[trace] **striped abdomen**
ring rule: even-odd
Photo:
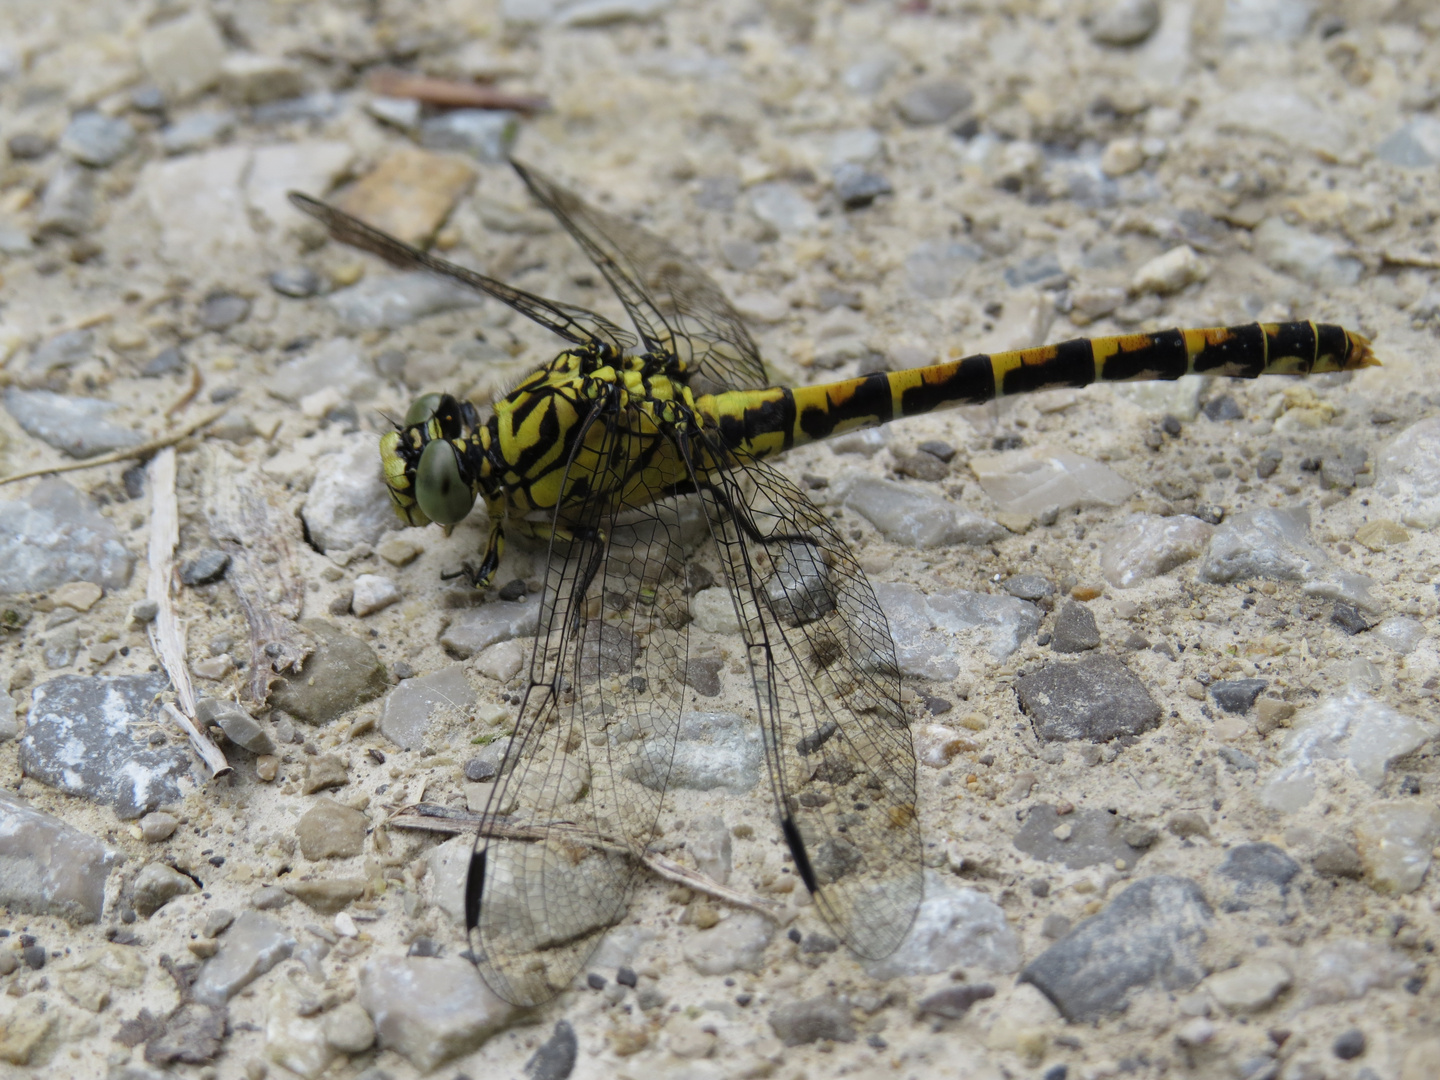
[[[898,372],[884,372],[817,386],[732,392],[699,400],[698,406],[715,417],[725,442],[758,457],[767,456],[795,446],[849,431],[956,405],[985,403],[997,397],[1062,387],[1079,387],[1100,381],[1173,380],[1189,373],[1251,378],[1266,374],[1304,374],[1353,370],[1377,364],[1366,338],[1336,325],[1296,322],[1202,329],[1174,330],[1070,341],[1024,350],[971,356],[956,361]]]

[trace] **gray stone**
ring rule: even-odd
[[[910,124],[920,126],[944,123],[973,104],[974,96],[969,88],[955,80],[942,78],[919,83],[903,94],[896,103],[896,108],[903,120]]]
[[[738,910],[708,930],[697,930],[683,940],[683,951],[686,960],[695,971],[706,976],[723,976],[738,971],[757,973],[763,969],[763,955],[774,934],[774,923],[755,912]]]
[[[306,659],[300,672],[279,676],[272,687],[269,699],[271,705],[306,723],[321,724],[383,694],[389,685],[385,669],[374,650],[366,643],[321,620],[304,620],[300,628],[315,639],[316,647]]]
[[[1357,816],[1354,827],[1358,850],[1368,884],[1379,894],[1404,895],[1420,888],[1432,864],[1434,851],[1440,843],[1440,809],[1432,799],[1398,799],[1376,802],[1365,806]]]
[[[141,916],[148,918],[175,897],[198,892],[198,887],[192,879],[164,863],[150,863],[141,870],[133,883],[131,891],[131,901],[134,908]]]
[[[924,241],[915,248],[905,260],[906,277],[909,288],[924,299],[946,299],[955,293],[968,269],[979,263],[984,257],[984,251],[977,246],[957,241]]]
[[[62,135],[59,145],[62,152],[81,164],[100,168],[107,167],[134,149],[137,140],[134,129],[126,117],[109,117],[97,112],[82,112],[73,118]]]
[[[319,914],[333,916],[364,895],[366,884],[363,878],[321,878],[293,882],[285,886],[287,892]]]
[[[277,293],[294,298],[304,298],[312,296],[319,292],[322,284],[318,274],[308,267],[301,266],[276,271],[269,275],[269,284]]]
[[[1414,528],[1430,529],[1440,524],[1440,417],[1430,417],[1411,425],[1385,444],[1376,455],[1376,493],[1396,501],[1401,522]]]
[[[854,1042],[855,1032],[851,1019],[849,1006],[833,997],[823,996],[782,1006],[772,1011],[769,1020],[772,1029],[786,1046],[806,1045],[825,1039],[834,1042]]]
[[[1358,281],[1363,271],[1363,264],[1359,259],[1343,253],[1348,250],[1348,244],[1327,236],[1318,235],[1288,224],[1278,217],[1270,217],[1252,232],[1255,253],[1277,270],[1319,287],[1351,286]]]
[[[206,914],[201,933],[206,937],[213,939],[217,937],[231,926],[235,917],[233,913],[227,909],[217,908],[209,910]]]
[[[536,594],[518,602],[500,601],[465,610],[454,619],[441,635],[440,643],[450,655],[466,660],[496,643],[533,635],[537,632],[540,598]]]
[[[43,380],[58,371],[66,371],[90,359],[94,352],[95,334],[88,329],[76,329],[55,335],[36,345],[24,368],[25,380]]]
[[[751,210],[756,218],[783,236],[790,236],[806,232],[814,228],[819,222],[818,212],[808,198],[793,185],[782,182],[769,182],[756,185],[749,190],[748,195]]]
[[[341,451],[323,456],[316,464],[317,475],[300,510],[311,542],[323,553],[347,550],[363,543],[373,545],[396,527],[398,522],[378,464],[374,435],[357,433],[347,436]]]
[[[14,911],[62,918],[76,924],[97,923],[103,912],[106,878],[120,857],[90,836],[41,811],[10,792],[0,791],[0,902]]]
[[[90,230],[94,226],[96,208],[95,173],[79,165],[68,165],[55,171],[46,184],[39,211],[36,217],[36,228],[42,233],[55,233],[68,236],[78,236]]]
[[[380,724],[382,732],[395,744],[406,749],[416,749],[423,745],[425,732],[437,714],[453,716],[462,714],[475,703],[475,695],[465,675],[463,664],[454,664],[427,675],[403,680],[391,690],[386,698]]]
[[[354,331],[374,329],[397,329],[432,314],[475,306],[481,302],[478,294],[449,280],[425,273],[409,273],[369,276],[357,285],[332,294],[326,301],[348,330]]]
[[[236,114],[228,110],[201,110],[187,115],[165,127],[161,134],[161,143],[165,152],[172,155],[185,154],[203,150],[233,131],[237,122]]]
[[[1291,882],[1301,869],[1298,863],[1276,845],[1262,842],[1239,844],[1229,850],[1214,875],[1212,892],[1219,908],[1226,912],[1244,911],[1257,907],[1284,908]]]
[[[15,699],[8,693],[0,691],[0,742],[5,742],[18,737],[21,731],[21,727],[17,716]]]
[[[1108,655],[1091,655],[1073,664],[1053,663],[1016,681],[1016,690],[1022,709],[1031,717],[1037,734],[1046,741],[1087,739],[1093,742],[1104,742],[1121,735],[1137,735],[1158,725],[1162,712],[1144,686],[1119,659]]]
[[[1005,269],[1003,275],[1007,285],[1013,288],[1019,288],[1029,285],[1061,285],[1067,277],[1054,252],[1047,252],[1023,260],[1016,264]]]
[[[924,884],[924,898],[909,933],[896,951],[884,958],[862,964],[870,977],[879,980],[936,974],[962,968],[998,973],[1013,972],[1019,965],[1021,957],[1019,942],[1002,909],[992,899],[975,890],[957,885],[953,876],[926,870]]]
[[[943,680],[956,678],[961,672],[956,657],[976,647],[983,648],[996,661],[1009,657],[1038,629],[1041,614],[1031,603],[1012,597],[957,590],[927,594],[907,584],[879,583],[874,590],[890,627],[902,676]]]
[[[227,570],[231,561],[228,553],[218,549],[205,549],[193,557],[183,562],[180,569],[180,580],[184,585],[193,587],[212,583],[221,579]]]
[[[111,521],[99,513],[95,503],[62,480],[41,480],[24,499],[0,502],[0,596],[47,591],[72,581],[90,581],[112,591],[127,586],[135,559],[119,540],[119,535]]]
[[[1199,886],[1187,879],[1162,875],[1144,879],[1123,890],[1101,913],[1082,922],[1023,969],[1019,980],[1036,986],[1071,1023],[1088,1023],[1126,1009],[1134,993],[1150,989],[1174,992],[1192,989],[1206,973],[1199,952],[1214,916]]]
[[[320,345],[303,355],[278,366],[266,383],[267,392],[287,402],[298,404],[306,397],[319,391],[334,388],[344,399],[363,400],[373,396],[380,386],[380,381],[372,364],[361,355],[353,342],[343,338],[338,338]],[[374,453],[374,436],[369,438],[372,457]]]
[[[146,439],[140,432],[110,422],[106,417],[119,407],[115,404],[97,399],[58,394],[45,390],[25,390],[10,386],[5,392],[5,406],[17,423],[29,434],[56,449],[77,458],[87,458],[138,445]]]
[[[1137,45],[1149,38],[1160,23],[1161,14],[1157,0],[1110,0],[1094,10],[1088,25],[1089,37],[1098,44],[1115,47],[1123,47]]]
[[[578,1041],[573,1027],[569,1021],[563,1019],[556,1022],[551,1037],[543,1043],[527,1061],[523,1069],[530,1080],[568,1080],[578,1059]]]
[[[1108,583],[1118,588],[1130,588],[1170,571],[1202,554],[1214,531],[1213,526],[1192,516],[1178,515],[1167,517],[1136,513],[1125,520],[1101,553],[1101,569]]]
[[[9,137],[6,141],[6,148],[13,160],[38,160],[48,154],[54,145],[52,141],[44,136],[34,132],[20,132]]]
[[[250,752],[258,755],[275,753],[276,747],[274,740],[261,723],[237,703],[223,699],[204,698],[197,704],[197,718],[203,725],[216,724],[223,730],[230,741]]]
[[[465,153],[484,163],[495,164],[506,162],[519,130],[518,116],[514,113],[501,110],[455,109],[422,121],[420,131],[420,143],[428,149]]]
[[[846,162],[835,167],[832,174],[833,185],[836,195],[847,209],[858,209],[868,206],[879,196],[893,193],[893,186],[883,175],[869,170],[862,165],[852,162]]]
[[[847,508],[859,514],[873,525],[891,542],[921,550],[960,544],[982,545],[1001,539],[1009,534],[1004,527],[989,519],[954,505],[946,499],[906,485],[862,474],[850,474],[836,483],[837,494]]]
[[[1198,579],[1216,584],[1260,578],[1303,582],[1303,590],[1309,595],[1346,601],[1366,610],[1375,610],[1376,602],[1369,594],[1370,579],[1333,569],[1325,552],[1309,538],[1309,510],[1302,508],[1264,508],[1232,514],[1213,534],[1206,555],[1197,571]]]
[[[1037,805],[1028,812],[1013,841],[1016,848],[1041,861],[1062,863],[1072,870],[1097,865],[1114,865],[1119,859],[1132,869],[1148,847],[1135,845],[1132,840],[1153,840],[1154,836],[1121,816],[1097,809],[1083,809],[1061,816],[1052,805]]]
[[[364,617],[381,610],[399,601],[402,595],[396,583],[391,579],[382,575],[370,574],[360,574],[355,578],[351,599],[350,609],[358,617]]]
[[[301,818],[296,826],[296,834],[303,856],[313,861],[357,856],[362,853],[369,823],[364,814],[327,798],[318,800]]]
[[[1388,164],[1409,168],[1426,169],[1440,163],[1440,118],[1424,114],[1411,117],[1376,147],[1374,152],[1377,159]]]
[[[761,778],[764,749],[757,725],[736,714],[721,712],[687,712],[680,717],[678,738],[667,740],[664,735],[646,741],[639,753],[632,753],[624,775],[655,791],[668,787],[698,790],[723,789],[738,794],[752,790]],[[622,729],[610,737],[625,738],[629,733]]]
[[[1133,485],[1105,465],[1067,452],[1045,452],[1029,449],[1012,451],[972,460],[971,467],[987,495],[1003,510],[1037,517],[1076,508],[1095,506],[1112,507],[1122,505],[1135,493]]]
[[[20,743],[20,762],[24,774],[63,791],[110,805],[122,820],[136,819],[161,805],[178,802],[183,794],[179,781],[190,776],[191,758],[182,746],[150,746],[136,737],[160,717],[155,698],[169,683],[163,674],[108,677],[61,675],[34,689],[26,732]]]
[[[196,1002],[216,1006],[223,1005],[238,992],[290,956],[297,942],[280,923],[268,916],[251,910],[240,914],[225,933],[218,953],[204,963],[193,987],[192,996]]]
[[[1054,585],[1040,575],[1030,574],[1019,574],[1009,578],[1001,585],[1007,593],[1020,599],[1033,602],[1041,602],[1053,596],[1056,591]]]
[[[918,1004],[917,1013],[922,1016],[930,1015],[953,1020],[961,1019],[976,1002],[994,997],[996,992],[993,983],[977,983],[945,988],[922,999]]]
[[[202,329],[214,332],[222,331],[245,320],[250,313],[250,301],[244,297],[231,292],[216,292],[206,296],[198,314],[198,321]]]
[[[182,374],[186,369],[186,362],[182,351],[177,347],[172,346],[165,349],[155,355],[141,370],[141,376],[149,378],[156,378],[172,374]]]
[[[473,1051],[510,1022],[515,1009],[492,993],[467,960],[418,957],[377,956],[367,961],[359,972],[357,1001],[373,1017],[380,1047],[397,1052],[424,1074],[449,1060]]]
[[[1101,638],[1094,614],[1088,607],[1074,601],[1067,601],[1056,617],[1051,645],[1053,651],[1061,653],[1076,653],[1090,650],[1100,646]]]
[[[1353,686],[1342,695],[1326,698],[1295,716],[1280,752],[1282,765],[1262,784],[1260,799],[1269,808],[1292,814],[1309,804],[1319,787],[1318,766],[1325,760],[1346,759],[1365,782],[1378,789],[1393,761],[1415,751],[1435,737],[1438,727],[1432,722],[1410,718]]]
[[[1227,713],[1241,715],[1249,711],[1260,694],[1268,684],[1267,680],[1259,679],[1218,680],[1210,685],[1209,691],[1218,706]]]

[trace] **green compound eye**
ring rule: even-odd
[[[404,427],[408,428],[412,426],[426,424],[432,418],[444,395],[437,393],[429,393],[417,398],[409,407],[404,419]]]
[[[432,440],[424,447],[416,470],[415,483],[415,496],[421,510],[433,521],[442,525],[452,525],[464,519],[474,505],[475,497],[473,490],[462,480],[455,449],[450,443],[443,440]]]

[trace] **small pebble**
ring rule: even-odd
[[[128,120],[122,117],[111,118],[97,112],[84,112],[73,118],[60,139],[61,151],[81,164],[101,168],[111,165],[133,149],[136,143],[135,131]]]
[[[49,153],[53,146],[51,141],[35,133],[25,132],[11,136],[7,141],[7,149],[12,159],[19,161],[39,159]]]
[[[274,271],[269,278],[269,283],[274,291],[293,298],[303,298],[313,296],[321,289],[321,279],[311,268],[303,267]]]
[[[230,563],[230,557],[228,553],[215,549],[208,549],[181,564],[180,577],[182,584],[191,587],[213,583],[223,577]]]
[[[180,823],[178,818],[171,814],[163,811],[153,811],[146,814],[140,819],[139,826],[141,830],[142,839],[150,843],[157,843],[168,839],[176,832]]]
[[[1349,1029],[1336,1037],[1332,1045],[1332,1051],[1337,1058],[1348,1061],[1358,1058],[1365,1052],[1367,1039],[1363,1032],[1358,1029]]]
[[[199,314],[199,322],[202,328],[208,331],[222,331],[245,320],[250,313],[250,301],[242,296],[226,292],[216,292],[206,297]]]

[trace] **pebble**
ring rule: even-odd
[[[518,602],[499,601],[461,611],[440,635],[440,643],[447,653],[462,659],[467,659],[497,643],[534,635],[538,626],[540,597],[535,595]]]
[[[34,688],[24,737],[20,741],[20,761],[26,776],[60,790],[111,806],[121,820],[133,820],[161,805],[178,802],[183,796],[180,780],[190,781],[191,760],[181,745],[150,745],[139,736],[160,718],[155,698],[169,684],[163,675],[91,676],[62,675]]]
[[[327,1042],[325,1018],[314,1015],[318,1010],[316,1001],[297,984],[288,984],[283,980],[273,983],[267,996],[265,1012],[265,1056],[270,1061],[305,1080],[317,1080],[339,1056],[339,1051]]]
[[[352,1001],[342,1004],[324,1016],[325,1042],[339,1053],[354,1055],[366,1051],[373,1045],[376,1037],[376,1028],[368,1013],[358,1002]]]
[[[1229,0],[1225,6],[1220,26],[1221,33],[1228,44],[1251,43],[1278,43],[1295,41],[1303,37],[1311,21],[1314,5],[1308,0]]]
[[[95,335],[91,330],[81,329],[66,331],[48,338],[34,347],[30,360],[25,364],[24,377],[28,380],[43,380],[55,373],[66,371],[90,359],[94,355]]]
[[[834,484],[837,494],[845,507],[861,515],[893,543],[923,550],[960,544],[980,545],[990,543],[1009,535],[1007,530],[996,522],[953,504],[946,499],[902,484],[863,474],[849,473]]]
[[[59,394],[44,390],[23,390],[13,386],[6,389],[4,400],[7,411],[28,434],[73,457],[83,459],[139,445],[146,439],[140,432],[115,424],[106,418],[120,406],[99,399]]]
[[[82,166],[70,164],[55,171],[46,184],[35,222],[39,233],[54,233],[67,236],[81,236],[94,226],[96,209],[95,173]]]
[[[909,933],[895,952],[877,960],[861,962],[869,977],[880,980],[937,974],[963,968],[1002,974],[1017,970],[1022,956],[1018,938],[999,905],[983,893],[954,883],[954,876],[925,871],[923,900]]]
[[[1083,739],[1098,743],[1123,735],[1137,735],[1157,727],[1162,711],[1139,679],[1115,656],[1095,654],[1074,663],[1053,663],[1016,680],[1016,692],[1024,712],[1031,717],[1037,735],[1045,741],[1071,741]]]
[[[910,289],[922,298],[935,300],[946,299],[955,294],[968,270],[984,259],[984,252],[976,246],[958,241],[922,241],[905,260],[906,281]]]
[[[823,1039],[833,1042],[852,1043],[856,1037],[848,1004],[830,996],[822,996],[781,1006],[770,1012],[769,1023],[776,1036],[788,1047],[812,1044]]]
[[[514,1008],[494,995],[476,975],[473,965],[465,960],[384,955],[370,959],[360,968],[357,1001],[373,1019],[379,1045],[404,1057],[420,1072],[427,1073],[453,1058],[470,1053],[511,1022]]]
[[[1056,591],[1054,585],[1042,576],[1035,574],[1019,574],[1007,578],[1003,585],[1004,590],[1011,595],[1023,600],[1042,603],[1054,596]]]
[[[846,209],[853,210],[869,206],[876,198],[893,193],[893,187],[886,177],[852,161],[836,166],[832,173],[832,183],[836,195]]]
[[[126,117],[110,117],[97,112],[81,112],[72,119],[60,138],[59,147],[64,154],[83,165],[99,168],[109,167],[136,147],[136,132]]]
[[[1239,844],[1229,849],[1217,870],[1213,882],[1214,896],[1222,910],[1229,912],[1244,911],[1253,908],[1268,908],[1283,916],[1291,882],[1301,871],[1299,864],[1284,851],[1274,844],[1260,842]]]
[[[266,387],[268,392],[286,402],[296,404],[322,390],[333,389],[343,397],[354,400],[369,400],[377,391],[381,383],[372,365],[362,357],[353,342],[338,338],[306,351],[303,355],[277,366]]]
[[[473,668],[477,673],[503,684],[508,682],[521,672],[530,655],[518,642],[512,640],[497,643],[484,650],[474,658]]]
[[[30,254],[35,250],[35,244],[29,232],[22,228],[12,225],[0,224],[0,253],[7,255],[22,256]]]
[[[344,760],[332,754],[326,754],[306,758],[301,788],[302,794],[309,795],[324,790],[341,787],[348,783],[348,766]]]
[[[968,87],[955,80],[942,78],[920,82],[902,94],[896,102],[896,110],[904,121],[914,126],[925,126],[945,123],[973,104],[974,96]]]
[[[1108,0],[1093,10],[1087,26],[1090,38],[1098,44],[1115,47],[1123,47],[1137,45],[1149,38],[1158,26],[1161,18],[1158,0]]]
[[[339,205],[343,210],[412,245],[427,247],[456,205],[476,181],[476,170],[468,162],[449,154],[438,154],[414,147],[404,146],[392,152],[344,193]]]
[[[815,228],[819,220],[818,213],[808,198],[792,184],[781,182],[769,182],[755,185],[748,192],[750,208],[756,218],[782,236],[791,236],[809,231]]]
[[[171,900],[177,897],[198,892],[198,887],[192,879],[163,863],[150,863],[145,866],[136,877],[131,889],[131,902],[136,912],[147,919]]]
[[[221,1051],[226,1033],[226,1013],[223,1008],[198,1001],[182,1002],[165,1020],[163,1030],[147,1042],[145,1052],[146,1063],[164,1067],[177,1062],[193,1065],[203,1065],[215,1059]]]
[[[223,96],[237,105],[258,105],[279,100],[300,97],[305,91],[304,72],[297,64],[287,59],[252,53],[229,53],[221,66],[219,88]]]
[[[0,902],[12,910],[39,916],[53,916],[80,925],[98,922],[103,912],[107,876],[120,859],[118,853],[109,849],[97,839],[38,809],[12,792],[0,791],[0,859],[7,869],[0,876]]]
[[[288,893],[319,914],[329,916],[335,915],[364,895],[366,884],[363,878],[324,878],[298,881],[285,885]]]
[[[1342,600],[1369,610],[1376,605],[1369,593],[1370,580],[1358,575],[1335,571],[1324,551],[1309,536],[1310,510],[1299,508],[1264,508],[1231,514],[1213,534],[1206,554],[1197,571],[1198,579],[1216,584],[1261,578],[1303,582],[1306,594]]]
[[[1376,455],[1376,493],[1394,501],[1401,522],[1414,528],[1428,530],[1440,524],[1440,417],[1433,417],[1416,422],[1384,444]]]
[[[20,736],[21,728],[17,714],[15,699],[8,693],[0,692],[0,742],[7,742]]]
[[[1280,752],[1281,766],[1264,781],[1259,797],[1267,807],[1292,814],[1309,804],[1319,786],[1318,763],[1338,758],[1347,758],[1361,778],[1373,787],[1380,788],[1391,762],[1424,746],[1438,731],[1433,723],[1408,717],[1353,686],[1343,694],[1326,698],[1296,715]]]
[[[568,1080],[577,1062],[579,1049],[577,1036],[569,1020],[560,1019],[556,1022],[552,1034],[525,1063],[524,1072],[530,1080]],[[635,986],[633,979],[629,985]]]
[[[889,624],[902,674],[911,678],[954,679],[961,673],[957,658],[976,646],[983,648],[996,662],[1008,658],[1027,640],[1033,637],[1040,624],[1040,612],[1031,604],[1015,598],[959,590],[925,593],[911,585],[881,582],[875,586],[876,597]]]
[[[202,304],[198,314],[198,321],[201,328],[207,331],[218,332],[223,331],[242,322],[248,317],[250,310],[250,300],[237,294],[223,291],[213,293],[207,296]]]
[[[178,103],[209,89],[217,83],[227,51],[219,29],[207,12],[199,11],[160,23],[146,30],[139,42],[140,58],[150,78],[162,91],[169,102]]]
[[[1134,486],[1107,466],[1068,452],[1040,452],[1026,449],[973,458],[970,464],[984,491],[1002,510],[1039,517],[1076,508],[1094,506],[1112,507],[1122,505],[1134,494]]]
[[[1377,802],[1363,807],[1358,813],[1354,827],[1358,851],[1368,882],[1377,892],[1395,894],[1411,893],[1419,888],[1431,864],[1434,850],[1440,845],[1440,808],[1432,802],[1410,799]]]
[[[360,574],[355,577],[351,603],[351,609],[356,616],[364,617],[381,610],[399,601],[402,595],[396,583],[388,577],[372,574]]]
[[[336,291],[326,301],[347,330],[354,331],[401,328],[427,316],[441,312],[474,307],[480,303],[479,294],[455,282],[426,273],[388,274],[369,276],[357,285]]]
[[[424,743],[427,731],[433,723],[453,722],[468,714],[476,700],[462,664],[452,664],[426,675],[402,680],[386,695],[379,728],[390,741],[407,750],[420,748]]]
[[[1255,252],[1273,268],[1318,287],[1329,288],[1354,285],[1363,273],[1363,265],[1359,259],[1343,254],[1349,246],[1333,238],[1316,234],[1288,224],[1278,217],[1270,217],[1252,231]]]
[[[1068,600],[1056,616],[1051,644],[1053,651],[1061,653],[1077,653],[1096,648],[1101,644],[1101,638],[1094,614],[1087,606]]]
[[[19,161],[38,160],[50,152],[54,145],[51,140],[35,132],[22,132],[10,136],[5,144],[12,159]]]
[[[519,130],[518,118],[515,113],[502,110],[455,109],[421,121],[420,144],[428,150],[453,151],[467,154],[484,164],[501,164],[507,160]]]
[[[165,127],[161,133],[161,144],[166,153],[172,155],[188,154],[203,150],[229,135],[236,128],[237,116],[229,110],[202,110],[187,115]]]
[[[142,839],[148,843],[158,843],[168,839],[175,833],[179,826],[180,822],[176,816],[164,811],[153,811],[142,816],[138,823],[141,830]]]
[[[413,532],[391,532],[375,546],[375,553],[394,566],[406,566],[426,550],[424,543],[415,537]],[[517,597],[500,596],[503,599],[516,599],[525,594],[523,588]]]
[[[186,369],[186,362],[183,354],[179,348],[171,346],[163,350],[148,361],[141,371],[142,377],[156,378],[174,374],[182,374]]]
[[[1361,1030],[1352,1028],[1343,1032],[1335,1038],[1331,1046],[1332,1052],[1339,1059],[1348,1061],[1353,1060],[1363,1055],[1366,1049],[1366,1037]]]
[[[1199,952],[1214,917],[1200,887],[1188,879],[1159,874],[1129,885],[1097,915],[1085,920],[1024,968],[1019,979],[1038,988],[1071,1023],[1088,1023],[1125,1009],[1135,993],[1150,989],[1172,992],[1194,988],[1206,973]],[[1122,950],[1111,947],[1118,940],[1126,943]]]
[[[305,858],[314,861],[357,856],[363,852],[369,823],[364,814],[327,798],[318,800],[300,819],[295,828],[301,851]]]
[[[709,930],[695,931],[682,940],[682,947],[685,959],[695,971],[704,976],[723,976],[739,971],[757,973],[763,970],[765,949],[772,939],[775,927],[773,923],[756,912],[738,910]]]
[[[1216,703],[1224,712],[1237,715],[1242,715],[1249,711],[1268,684],[1266,680],[1260,679],[1219,680],[1210,685],[1209,691]]]
[[[283,295],[295,298],[304,298],[312,296],[319,292],[322,286],[321,280],[317,273],[308,267],[300,266],[276,271],[270,274],[267,280],[273,290]]]
[[[59,587],[50,594],[56,606],[65,606],[81,612],[87,612],[104,596],[104,590],[92,582],[70,582]]]
[[[180,577],[182,584],[192,587],[211,584],[223,578],[230,565],[230,556],[227,552],[217,549],[204,549],[193,557],[184,561],[180,569]]]
[[[1378,144],[1374,152],[1377,159],[1388,164],[1409,168],[1426,169],[1440,163],[1440,119],[1427,115],[1417,115],[1409,118],[1397,129]]]
[[[996,992],[994,985],[989,983],[977,983],[946,988],[929,995],[918,1002],[917,1013],[921,1016],[937,1016],[945,1019],[956,1020],[963,1018],[973,1005],[979,1001],[994,997]]]
[[[1382,621],[1373,628],[1373,636],[1385,644],[1398,654],[1407,655],[1413,652],[1426,635],[1423,622],[1408,616],[1393,616]]]
[[[1193,249],[1186,245],[1180,245],[1150,260],[1137,269],[1130,283],[1131,294],[1141,295],[1149,293],[1160,295],[1167,295],[1178,292],[1193,282],[1202,280],[1208,275],[1209,267]]]
[[[1118,588],[1132,588],[1150,579],[1165,574],[1202,554],[1214,532],[1213,527],[1197,518],[1186,515],[1162,516],[1150,514],[1133,514],[1125,520],[1102,550],[1100,560],[1102,572],[1107,582]]]
[[[1055,807],[1041,803],[1030,809],[1012,842],[1017,849],[1040,861],[1061,863],[1073,870],[1098,865],[1115,865],[1119,859],[1132,869],[1157,837],[1154,830],[1101,809],[1081,809],[1061,817]],[[1063,826],[1069,827],[1061,836],[1056,833]]]
[[[246,911],[241,913],[224,933],[218,953],[203,964],[192,990],[192,1000],[205,1005],[222,1006],[248,985],[290,956],[297,942],[279,922],[267,915],[254,911]]]
[[[680,718],[677,734],[647,740],[638,754],[632,754],[624,772],[625,777],[657,792],[672,788],[706,791],[720,789],[739,795],[752,790],[760,780],[764,763],[764,748],[757,729],[738,714],[723,712],[685,712]],[[614,737],[621,740],[631,737],[625,726]]]
[[[316,646],[299,673],[280,675],[272,689],[269,700],[271,705],[306,723],[324,723],[365,702],[380,696],[389,687],[385,669],[373,649],[363,641],[345,634],[331,624],[318,620],[306,620],[300,624],[302,629],[314,638]]]
[[[732,848],[731,833],[722,818],[716,814],[703,816],[691,822],[686,835],[686,848],[701,874],[722,885],[727,883],[732,869]]]

